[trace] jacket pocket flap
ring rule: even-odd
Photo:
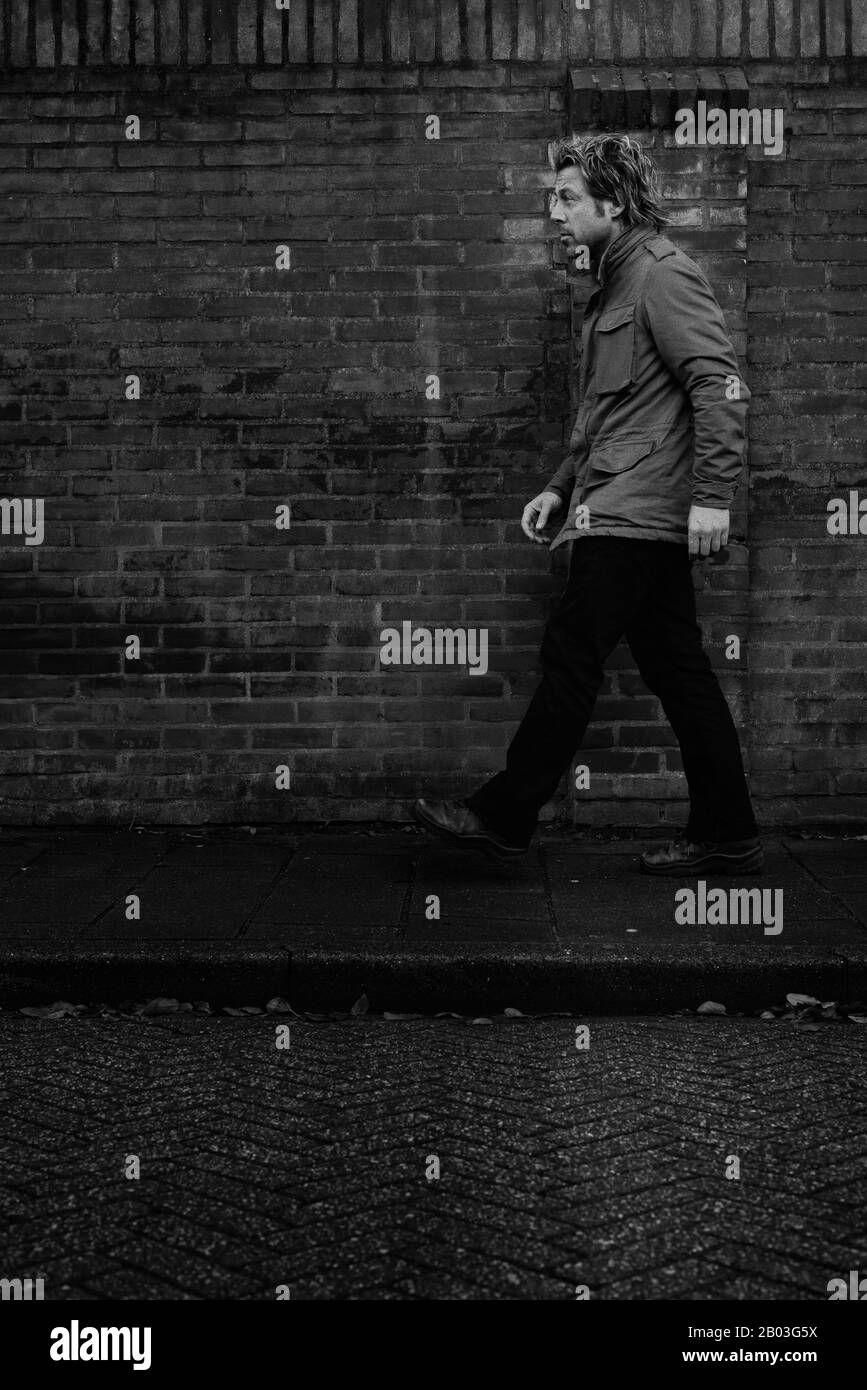
[[[632,304],[620,306],[600,316],[595,326],[595,330],[602,333],[611,331],[633,321],[636,305]]]
[[[620,473],[632,467],[652,452],[656,442],[653,437],[642,440],[619,443],[610,443],[596,451],[591,451],[589,462],[591,469],[609,473]]]

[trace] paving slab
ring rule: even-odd
[[[693,1007],[714,994],[734,1007],[760,1009],[790,990],[843,999],[867,998],[867,842],[767,836],[765,872],[753,875],[655,878],[637,872],[646,841],[542,833],[525,859],[505,862],[431,838],[414,826],[375,832],[367,828],[307,829],[292,826],[237,829],[0,832],[0,1004],[50,1002],[50,997],[74,997],[79,1002],[188,992],[237,1004],[237,991],[251,978],[268,983],[266,998],[289,989],[308,1007],[347,1007],[360,993],[373,991],[389,1010],[502,1006],[626,1010]],[[727,913],[720,922],[676,920],[682,889],[697,895],[701,881],[705,895],[722,888]],[[140,897],[141,920],[126,920],[128,894]],[[772,917],[780,890],[783,932],[772,933]]]
[[[223,939],[238,934],[272,880],[274,872],[267,866],[254,865],[251,873],[243,874],[213,863],[204,862],[198,874],[192,868],[174,865],[170,859],[165,866],[157,866],[136,884],[125,886],[110,908],[89,924],[83,935],[128,938],[131,927],[140,940],[156,940],[164,936]],[[127,921],[125,901],[131,892],[139,899],[140,918],[134,922]]]
[[[23,875],[6,879],[0,886],[0,936],[7,935],[12,924],[22,927],[30,934],[48,937],[74,938],[82,928],[98,919],[128,891],[127,881],[118,881],[105,877],[89,880],[47,878],[34,871],[26,879]]]

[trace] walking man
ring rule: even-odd
[[[542,679],[507,753],[506,768],[462,802],[419,800],[413,812],[426,829],[506,857],[526,853],[545,803],[553,796],[583,739],[603,677],[605,660],[624,635],[646,686],[658,697],[680,744],[691,809],[682,838],[641,855],[641,869],[656,874],[756,871],[764,858],[745,780],[738,735],[697,626],[691,564],[728,544],[730,506],[744,462],[747,391],[713,291],[696,263],[665,238],[654,165],[639,144],[627,136],[605,134],[582,140],[572,136],[552,143],[548,157],[556,178],[549,212],[572,256],[586,246],[598,284],[585,309],[579,386],[580,404],[567,455],[542,492],[525,506],[520,526],[529,541],[556,546],[573,541],[566,589],[546,627],[540,652]],[[553,519],[560,528],[553,540],[542,534]]]

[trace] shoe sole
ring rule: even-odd
[[[764,852],[760,849],[741,856],[715,853],[706,856],[700,860],[678,865],[650,866],[641,859],[641,871],[652,875],[682,877],[699,872],[736,875],[763,872]]]
[[[477,849],[494,855],[499,858],[511,859],[527,855],[530,847],[524,848],[501,846],[489,837],[476,835],[471,836],[458,834],[446,828],[414,806],[413,813],[416,819],[424,828],[433,832],[450,843],[460,845],[472,849]]]

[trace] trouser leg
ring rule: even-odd
[[[586,537],[574,542],[566,588],[546,627],[540,651],[542,678],[508,750],[505,768],[464,802],[505,837],[524,844],[532,836],[541,808],[551,798],[582,741],[603,677],[605,661],[646,599],[648,580],[653,567],[652,551],[659,543],[607,537]]]
[[[697,620],[689,557],[685,547],[666,545],[663,549],[654,594],[645,611],[627,629],[626,636],[644,682],[660,700],[680,746],[690,800],[690,813],[686,829],[687,839],[713,842],[751,838],[758,832],[746,782],[738,734],[717,677],[704,648]]]

